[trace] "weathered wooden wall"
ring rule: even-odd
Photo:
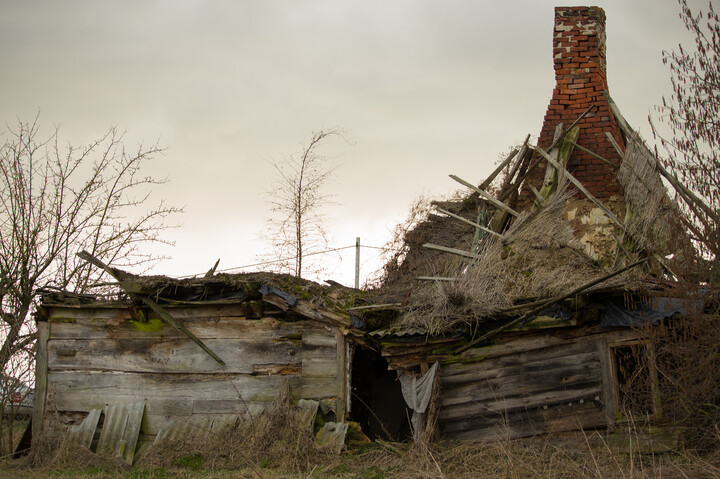
[[[632,331],[604,331],[600,329],[581,328],[568,332],[537,333],[482,348],[473,348],[456,357],[447,357],[441,360],[440,376],[441,403],[438,420],[440,433],[446,438],[480,440],[519,437],[584,428],[602,427],[612,420],[613,401],[612,364],[608,357],[608,343],[633,339],[637,335]]]
[[[346,365],[337,357],[344,357],[344,342],[338,342],[337,331],[316,321],[283,322],[273,318],[245,319],[241,306],[185,306],[167,309],[226,363],[223,367],[182,333],[152,317],[148,322],[133,321],[127,308],[47,307],[48,321],[40,328],[45,331],[48,339],[39,342],[38,390],[44,411],[35,411],[47,431],[57,431],[61,423],[76,424],[92,409],[144,400],[146,405],[141,430],[141,440],[150,441],[173,420],[186,418],[194,421],[209,416],[257,413],[271,402],[287,380],[294,398],[310,398],[327,402],[334,408],[344,408],[347,399],[337,396],[345,391]]]

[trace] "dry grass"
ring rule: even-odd
[[[697,478],[720,479],[720,449],[700,455],[686,451],[658,453],[649,452],[641,446],[640,434],[631,428],[625,432],[630,440],[618,444],[616,435],[580,432],[515,440],[508,439],[492,442],[454,442],[432,441],[427,438],[412,444],[379,442],[360,445],[339,455],[331,454],[315,445],[310,427],[285,389],[264,413],[200,441],[177,441],[153,448],[132,468],[116,458],[94,454],[88,450],[68,443],[55,444],[41,438],[30,455],[20,460],[0,462],[0,478],[44,478],[71,477],[160,479],[171,478],[361,478],[372,479],[395,478],[404,479],[427,478],[622,478]]]
[[[202,458],[202,467],[210,470],[227,469],[248,469],[262,478],[262,469],[270,468],[293,473],[308,473],[316,463],[323,460],[329,454],[325,450],[317,446],[314,441],[312,424],[308,424],[301,410],[293,405],[288,388],[284,388],[270,406],[257,416],[248,418],[226,429],[201,439],[167,442],[152,447],[138,462],[145,467],[171,467],[184,458]]]
[[[165,452],[165,462],[142,463],[132,469],[118,467],[109,457],[87,461],[87,452],[66,450],[62,455],[62,461],[40,468],[0,465],[0,477],[56,477],[161,478],[179,477],[228,478],[244,477],[269,478],[397,478],[401,479],[430,478],[595,478],[720,478],[720,454],[700,456],[682,452],[659,454],[645,453],[633,448],[618,449],[610,445],[607,438],[596,433],[578,433],[562,436],[551,436],[522,440],[475,443],[417,443],[412,445],[380,442],[336,456],[315,454],[301,470],[290,470],[279,465],[297,464],[298,450],[274,450],[274,464],[253,465],[241,459],[236,465],[213,462],[209,444],[202,455],[184,448]],[[237,443],[234,447],[249,455],[254,453]],[[225,451],[233,446],[225,445]]]

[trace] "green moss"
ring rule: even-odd
[[[161,331],[164,326],[162,319],[154,318],[146,321],[147,322],[130,320],[129,322],[136,330],[144,332],[150,332]]]
[[[205,460],[201,454],[193,454],[195,455],[184,456],[179,458],[174,461],[174,465],[181,468],[197,471],[201,469]]]
[[[287,340],[288,341],[301,341],[302,339],[302,334],[303,333],[299,332],[298,333],[294,333],[280,337],[279,340],[283,341]]]
[[[52,317],[49,321],[56,323],[73,323],[77,322],[75,318],[57,317],[56,317]]]

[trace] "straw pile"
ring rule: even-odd
[[[413,300],[401,321],[401,326],[425,328],[430,334],[445,332],[462,323],[473,325],[489,319],[495,314],[519,301],[550,297],[569,291],[606,273],[585,253],[579,241],[575,238],[572,225],[563,218],[563,211],[570,194],[562,191],[555,195],[544,208],[530,211],[521,215],[504,235],[503,239],[489,239],[480,258],[470,263],[466,260],[456,259],[456,280],[451,282],[433,282],[423,284],[413,295]]]

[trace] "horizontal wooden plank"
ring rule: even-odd
[[[49,370],[97,370],[158,373],[206,373],[219,372],[252,374],[254,365],[263,364],[293,364],[300,363],[302,359],[301,345],[298,341],[288,340],[270,340],[212,339],[204,340],[205,344],[224,361],[226,365],[220,365],[204,351],[188,338],[163,340],[149,339],[126,339],[50,340],[47,344]]]
[[[566,405],[561,405],[550,408],[523,412],[505,416],[499,416],[492,420],[486,421],[481,418],[473,418],[463,422],[449,423],[439,423],[441,435],[449,439],[462,440],[496,440],[509,439],[588,428],[600,427],[605,425],[601,409],[594,403],[589,400],[582,403],[574,403],[570,406]]]
[[[233,304],[211,305],[175,305],[159,304],[176,319],[183,319],[221,317],[247,317],[252,309],[249,305],[241,303]],[[48,321],[53,322],[86,319],[128,319],[132,317],[130,307],[91,307],[53,306],[48,308]],[[146,308],[142,310],[149,318],[158,317]]]
[[[154,409],[157,404],[163,404],[167,413],[180,413],[188,408],[192,409],[192,401],[211,398],[216,399],[241,399],[247,402],[272,402],[287,380],[293,397],[309,399],[335,398],[335,381],[331,378],[304,378],[298,375],[288,376],[255,376],[236,374],[151,374],[108,372],[99,371],[79,373],[71,371],[51,371],[48,377],[48,384],[52,389],[53,409],[62,410],[83,411],[88,412],[93,408],[113,404],[119,400],[126,401],[130,398],[144,399],[150,412],[160,414],[160,410]]]
[[[300,341],[304,334],[318,336],[317,342],[324,341],[329,342],[334,341],[334,331],[327,331],[317,323],[312,321],[284,322],[271,318],[252,320],[237,318],[212,317],[208,318],[198,318],[183,321],[183,325],[200,339],[245,339],[294,338]],[[103,320],[91,318],[87,319],[78,319],[73,322],[50,322],[50,338],[55,339],[146,339],[185,338],[184,334],[159,319],[151,319],[147,322],[134,321],[129,318],[112,318]]]
[[[48,384],[53,386],[53,394],[57,396],[70,392],[102,395],[110,399],[116,394],[133,396],[142,398],[183,396],[193,398],[235,398],[240,396],[246,399],[273,399],[284,383],[288,381],[293,394],[303,398],[313,398],[312,388],[317,388],[318,397],[334,397],[334,393],[326,394],[329,384],[334,384],[332,380],[325,379],[303,378],[299,376],[255,376],[239,374],[146,374],[96,371],[79,373],[72,371],[50,371]]]
[[[532,361],[519,361],[513,357],[507,357],[491,361],[463,369],[456,369],[452,375],[440,375],[440,382],[445,391],[470,383],[482,382],[488,379],[510,377],[524,374],[529,381],[534,377],[541,377],[545,371],[562,368],[570,368],[598,363],[600,359],[596,350],[584,353],[537,358]],[[531,373],[536,373],[535,376],[526,376]]]
[[[579,385],[589,385],[594,384],[599,388],[601,384],[599,362],[587,364],[570,365],[544,371],[540,374],[533,372],[528,372],[506,377],[494,378],[466,384],[461,387],[450,389],[442,389],[441,406],[448,407],[469,402],[476,403],[482,403],[483,401],[532,394],[545,391],[575,388]]]
[[[451,420],[470,417],[494,415],[501,413],[508,413],[521,410],[546,407],[550,405],[565,402],[570,403],[582,400],[600,400],[600,385],[594,381],[589,382],[579,382],[562,389],[550,389],[525,393],[520,395],[491,398],[475,401],[465,401],[461,403],[449,406],[441,406],[439,414],[440,420]]]
[[[195,399],[193,402],[192,415],[202,414],[244,414],[248,412],[248,403],[240,398],[234,399]]]
[[[316,328],[312,330],[308,328],[303,331],[302,340],[304,346],[319,346],[323,347],[336,348],[337,342],[334,331],[328,327],[323,328]]]
[[[302,377],[316,377],[337,378],[337,371],[338,365],[337,360],[334,355],[332,358],[327,358],[313,359],[303,358],[302,365]]]

